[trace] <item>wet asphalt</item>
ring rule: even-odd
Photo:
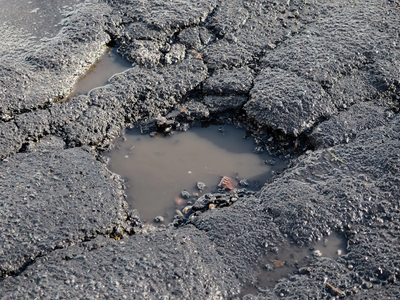
[[[395,299],[400,297],[399,273],[400,203],[400,38],[400,1],[283,1],[233,0],[109,1],[52,1],[52,18],[47,19],[51,29],[41,38],[25,28],[31,19],[44,18],[40,9],[26,7],[27,16],[20,28],[8,20],[0,24],[0,249],[0,299],[237,299],[244,286],[255,285],[258,295],[242,295],[246,299]],[[123,178],[108,170],[106,153],[127,127],[138,126],[146,133],[172,125],[180,131],[210,119],[243,125],[252,130],[260,148],[287,159],[288,167],[268,181],[259,192],[203,197],[192,214],[180,217],[167,226],[142,225],[139,213],[127,206]],[[302,266],[268,289],[257,285],[257,266],[270,253],[278,253],[289,244],[310,247],[333,232],[340,232],[347,240],[347,253],[337,258],[310,256],[307,266]],[[107,85],[64,101],[78,79],[104,52],[107,45],[117,47],[120,54],[132,63],[132,68],[112,76]],[[10,7],[0,10],[2,17],[9,16]]]

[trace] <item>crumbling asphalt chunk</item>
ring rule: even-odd
[[[197,27],[191,27],[181,31],[178,36],[179,41],[189,49],[199,50],[202,46],[202,42],[200,36],[199,28]]]
[[[258,104],[258,108],[274,109],[275,113],[272,118],[259,119],[260,125],[280,129],[285,133],[297,135],[318,121],[318,117],[328,117],[337,112],[334,106],[340,108],[376,97],[388,90],[398,76],[398,67],[393,68],[393,64],[398,66],[398,59],[391,64],[381,63],[381,57],[397,57],[399,52],[397,45],[394,41],[396,35],[392,29],[395,25],[388,20],[385,28],[376,17],[377,12],[365,3],[355,5],[344,13],[316,21],[300,34],[281,43],[278,50],[268,51],[262,59],[264,69],[255,81],[255,88],[251,93],[255,95],[260,94],[257,81],[263,82],[265,76],[269,79],[272,71],[277,79],[281,78],[280,86],[284,87],[285,91],[284,95],[290,95],[290,100],[283,100],[277,101],[278,105],[269,106],[264,104],[270,101],[264,94],[260,99],[256,97],[247,109],[248,115],[253,115],[253,108]],[[319,85],[330,95],[331,100],[324,96],[322,100],[306,101],[310,106],[297,108],[287,101],[293,101],[294,96],[298,92],[299,86],[310,86],[306,82],[312,82]],[[348,14],[361,16],[357,23],[349,23],[350,18]],[[291,109],[296,110],[290,118],[292,124],[288,125],[286,115]],[[300,84],[293,84],[294,78],[304,82]],[[354,76],[361,68],[365,74]],[[382,35],[376,38],[375,31],[381,31]],[[393,13],[393,8],[389,7],[388,14]],[[362,28],[363,32],[362,37],[357,32]],[[343,95],[346,85],[349,92]],[[278,121],[282,117],[285,121]],[[386,78],[387,83],[381,78]],[[350,84],[345,82],[350,80]],[[350,86],[354,87],[351,91]]]
[[[231,271],[227,270],[224,264],[208,239],[205,233],[197,230],[192,227],[188,227],[177,232],[159,232],[151,235],[133,236],[129,239],[110,243],[99,241],[102,248],[96,247],[91,251],[77,251],[77,246],[64,250],[61,254],[55,253],[43,261],[39,259],[37,263],[28,267],[24,272],[25,276],[10,278],[2,282],[1,295],[8,295],[15,299],[21,299],[29,295],[38,295],[42,298],[50,298],[57,293],[61,297],[107,297],[120,299],[133,297],[139,299],[151,298],[164,299],[211,299],[220,298],[225,299],[238,292],[238,282]],[[36,281],[35,287],[31,284],[31,280]],[[16,291],[15,286],[20,287]]]
[[[1,162],[0,180],[1,234],[1,246],[0,273],[2,277],[18,272],[21,268],[35,260],[39,256],[45,255],[57,248],[63,248],[100,235],[106,235],[110,233],[113,227],[124,223],[123,199],[117,178],[111,173],[89,153],[79,148],[69,149],[47,147],[41,143],[36,151],[17,154]],[[50,141],[55,145],[60,144],[54,141]]]
[[[330,97],[318,83],[299,77],[295,74],[278,68],[266,68],[256,77],[254,86],[250,93],[250,101],[246,104],[244,108],[251,119],[263,126],[269,127],[286,135],[297,136],[306,129],[312,126],[317,119],[326,117],[337,111],[332,104]]]
[[[309,137],[312,144],[318,148],[325,148],[344,143],[348,143],[356,137],[358,132],[368,129],[372,129],[384,125],[390,118],[391,112],[383,107],[375,105],[373,102],[364,102],[366,103],[361,103],[351,106],[350,109],[346,110],[315,127]]]
[[[219,113],[228,111],[234,114],[236,112],[241,109],[242,106],[246,103],[248,98],[245,96],[220,96],[210,95],[204,97],[203,102],[208,109],[212,115],[216,117]]]
[[[235,68],[231,70],[224,70],[224,69],[215,71],[212,76],[208,78],[204,81],[203,86],[203,93],[207,95],[247,95],[252,86],[253,82],[253,76],[250,68],[246,67],[241,68]]]
[[[119,51],[123,56],[139,65],[148,67],[155,66],[159,63],[163,50],[165,44],[171,44],[171,38],[182,30],[190,26],[194,26],[205,20],[209,13],[216,7],[216,0],[203,0],[199,2],[180,1],[180,9],[175,9],[176,2],[154,1],[145,4],[141,1],[106,1],[112,9],[112,16],[113,21],[109,23],[109,27],[108,32],[112,33],[112,37],[117,41],[120,46]]]
[[[0,75],[2,86],[0,97],[0,118],[5,121],[12,119],[15,115],[46,106],[60,99],[69,92],[73,84],[84,71],[90,67],[103,52],[103,46],[111,39],[104,31],[104,14],[108,14],[109,8],[103,4],[86,3],[82,5],[67,18],[63,22],[63,27],[60,33],[51,39],[44,41],[33,40],[28,37],[21,35],[11,41],[6,55],[2,55],[0,62]],[[0,33],[6,42],[10,40],[9,36],[13,36],[13,32],[6,28]]]

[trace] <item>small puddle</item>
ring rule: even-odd
[[[246,131],[230,125],[212,125],[206,128],[191,128],[185,132],[174,132],[172,136],[164,137],[160,134],[153,137],[141,134],[138,129],[126,131],[125,141],[118,141],[115,148],[109,153],[110,158],[109,167],[113,172],[119,174],[126,179],[128,201],[131,207],[138,210],[143,221],[152,222],[156,216],[162,216],[166,222],[172,221],[175,214],[175,210],[194,203],[196,199],[204,193],[217,191],[219,182],[223,176],[237,177],[237,182],[246,179],[248,186],[244,180],[238,187],[253,190],[257,190],[261,188],[267,179],[271,177],[273,171],[280,171],[286,166],[284,161],[270,156],[266,153],[258,154],[252,152],[256,145],[251,137],[245,139]],[[206,186],[202,193],[197,187],[197,182],[203,182]],[[181,195],[184,190],[192,196],[187,200]]]
[[[75,96],[84,95],[93,89],[108,84],[108,80],[114,75],[122,72],[132,67],[132,63],[126,60],[117,52],[117,48],[108,48],[105,52],[89,69],[86,73],[79,78],[72,91],[66,99],[69,99]]]
[[[259,292],[268,288],[273,288],[278,282],[278,280],[288,276],[300,268],[309,265],[312,256],[321,257],[325,257],[333,259],[337,259],[338,257],[347,253],[347,240],[343,234],[335,232],[328,236],[324,236],[317,244],[306,247],[300,247],[296,245],[281,246],[269,245],[266,248],[267,252],[266,256],[261,262],[259,267],[256,285],[246,286],[239,295],[240,298],[248,294],[257,295]],[[276,252],[277,247],[279,250]]]

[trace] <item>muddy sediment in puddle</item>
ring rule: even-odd
[[[174,132],[172,136],[157,135],[153,136],[140,134],[139,130],[128,130],[125,136],[126,140],[118,143],[116,148],[109,153],[110,158],[109,169],[127,179],[127,188],[128,200],[132,207],[138,210],[143,220],[151,221],[157,216],[162,216],[170,222],[175,214],[175,210],[191,204],[204,193],[217,191],[221,178],[225,176],[229,177],[233,185],[252,190],[258,190],[263,186],[266,180],[272,176],[274,172],[282,170],[285,166],[285,162],[278,158],[272,157],[265,153],[257,154],[253,153],[255,144],[252,138],[245,139],[246,131],[236,128],[232,125],[213,125],[206,128],[192,128],[185,132]],[[197,182],[205,183],[205,188],[201,191],[197,186]]]
[[[279,280],[289,276],[303,267],[309,266],[313,259],[318,257],[331,259],[335,260],[341,256],[347,254],[347,240],[343,234],[335,232],[328,236],[325,236],[314,245],[312,245],[305,247],[300,247],[294,244],[290,244],[276,245],[272,243],[266,242],[265,245],[266,252],[265,256],[261,261],[256,271],[257,275],[257,281],[255,285],[247,285],[242,290],[240,296],[243,296],[249,294],[256,295],[260,292],[273,287],[277,284]]]

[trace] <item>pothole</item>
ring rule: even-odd
[[[305,247],[300,247],[296,245],[287,245],[289,246],[277,245],[266,242],[266,254],[257,269],[257,283],[254,285],[248,285],[243,288],[239,296],[240,297],[250,294],[255,295],[269,288],[273,288],[277,284],[279,280],[292,274],[300,268],[308,266],[313,258],[314,257],[324,257],[332,259],[336,259],[347,253],[347,240],[343,234],[335,232],[328,236],[324,236],[316,245]]]
[[[212,125],[205,128],[196,127],[184,132],[176,132],[168,136],[164,134],[142,135],[138,129],[127,130],[124,139],[117,141],[116,146],[109,154],[110,158],[109,167],[113,172],[121,175],[126,181],[128,201],[132,208],[137,209],[143,222],[153,222],[156,216],[161,216],[157,221],[171,222],[177,210],[181,211],[186,207],[194,204],[197,199],[206,193],[239,188],[243,190],[259,190],[263,185],[274,173],[282,170],[286,165],[284,160],[264,153],[255,154],[253,151],[256,146],[253,139],[247,136],[245,130],[236,128],[232,125]]]
[[[132,63],[126,60],[117,52],[117,48],[108,48],[105,52],[89,69],[85,74],[80,77],[74,86],[72,92],[68,95],[66,99],[69,99],[75,96],[82,95],[86,94],[93,89],[108,84],[108,80],[115,74],[120,73],[132,67]]]

